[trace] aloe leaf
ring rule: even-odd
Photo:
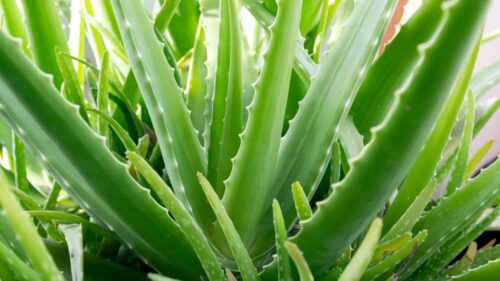
[[[212,114],[210,122],[210,129],[208,147],[208,178],[213,184],[220,197],[224,192],[224,188],[223,181],[227,179],[231,170],[231,160],[237,153],[240,142],[239,133],[241,133],[243,126],[243,104],[242,49],[243,47],[237,6],[234,0],[224,0],[220,2],[220,13],[219,40],[214,92],[212,96]]]
[[[23,281],[35,281],[42,280],[38,274],[31,268],[21,259],[6,245],[0,240],[0,261],[8,266],[7,269],[11,270],[18,273],[18,278]],[[0,278],[8,280],[5,276],[0,276]],[[18,279],[14,278],[13,281]]]
[[[383,121],[395,99],[394,92],[400,88],[409,77],[416,66],[420,56],[417,46],[427,41],[431,38],[439,24],[442,13],[440,6],[443,2],[442,0],[432,0],[430,1],[425,1],[407,23],[403,25],[394,39],[385,47],[384,51],[374,64],[369,70],[366,77],[357,94],[351,109],[351,113],[354,121],[360,133],[367,137],[371,136],[370,129]],[[387,223],[383,224],[387,227]]]
[[[424,231],[418,232],[418,234],[402,247],[381,261],[370,267],[366,271],[363,275],[362,279],[363,281],[376,280],[377,277],[382,276],[386,274],[392,270],[411,255],[411,252],[415,250],[418,246],[425,238],[428,232]]]
[[[469,148],[473,137],[474,117],[474,95],[470,91],[467,97],[467,111],[465,123],[463,133],[460,144],[458,148],[457,154],[457,158],[455,162],[454,168],[451,174],[450,180],[446,189],[446,195],[450,195],[452,193],[468,179],[464,176],[467,165],[467,163],[469,152]]]
[[[84,97],[83,90],[78,81],[77,74],[72,63],[64,54],[58,46],[56,46],[54,51],[59,68],[59,70],[64,80],[64,87],[61,88],[66,98],[71,102],[79,106],[79,110],[80,114],[85,121],[89,122],[88,116],[85,111],[85,102]]]
[[[169,34],[172,39],[174,52],[177,58],[184,56],[193,46],[194,44],[200,11],[199,12],[198,1],[194,0],[181,0],[175,13],[171,20],[171,24],[169,24],[168,29]]]
[[[351,169],[342,182],[333,186],[333,193],[325,200],[317,204],[318,209],[311,219],[303,223],[303,228],[292,240],[303,250],[311,267],[320,274],[329,267],[335,258],[339,257],[342,251],[363,229],[383,206],[411,168],[432,130],[434,123],[460,70],[461,66],[471,53],[482,26],[482,17],[488,6],[488,2],[457,1],[444,6],[446,14],[434,39],[419,48],[422,53],[420,64],[411,81],[403,88],[398,91],[398,103],[384,123],[375,131],[371,141],[364,149],[362,153],[352,164]],[[451,52],[448,47],[451,42],[458,47]],[[336,228],[325,228],[331,221],[335,222]],[[324,249],[321,254],[316,253],[319,246]],[[463,37],[454,36],[459,29]],[[467,21],[463,22],[466,14]]]
[[[255,229],[268,204],[271,202],[273,185],[272,184],[280,142],[293,61],[294,49],[288,46],[295,46],[298,35],[299,24],[296,19],[300,16],[301,0],[292,0],[288,1],[280,1],[276,22],[271,31],[271,38],[265,58],[264,65],[255,87],[255,97],[249,109],[249,115],[246,127],[241,136],[241,144],[236,156],[232,161],[233,167],[230,175],[226,182],[226,191],[223,198],[224,205],[232,218],[239,218],[235,222],[235,226],[245,244],[250,245],[255,237]],[[258,172],[259,177],[253,177]],[[262,153],[255,153],[255,151],[262,151]],[[250,208],[253,212],[247,212]]]
[[[66,223],[76,224],[80,224],[97,233],[105,237],[113,240],[117,240],[117,236],[112,232],[105,228],[104,228],[97,224],[91,222],[77,215],[64,212],[47,210],[33,210],[26,212],[31,216],[37,218],[45,218],[60,221]]]
[[[62,23],[54,1],[46,0],[39,1],[23,0],[24,14],[25,15],[29,38],[29,44],[33,58],[39,67],[44,71],[53,75],[54,82],[57,88],[60,88],[64,79],[59,69],[54,48],[58,47],[65,52],[69,52],[69,49],[64,32],[62,28]]]
[[[102,58],[103,54],[105,50],[105,46],[103,41],[98,30],[91,24],[86,20],[86,36],[89,44],[92,50],[94,56],[99,63]],[[84,13],[91,16],[95,16],[94,8],[92,4],[91,0],[84,0]]]
[[[320,0],[309,0],[304,2],[302,9],[300,25],[300,29],[302,34],[308,33],[318,22],[322,11],[323,3],[328,1]]]
[[[306,194],[311,195],[316,188],[324,173],[331,155],[331,147],[340,130],[340,126],[345,118],[356,87],[361,83],[366,68],[376,54],[377,46],[373,43],[378,41],[388,21],[383,16],[391,10],[396,1],[359,1],[354,17],[346,29],[362,31],[344,33],[335,46],[326,56],[321,68],[313,81],[305,98],[301,101],[299,110],[290,124],[290,128],[281,142],[276,173],[273,185],[279,187],[275,189],[283,210],[285,220],[289,225],[294,218],[293,201],[287,187],[294,181],[299,181],[304,186]],[[323,134],[313,134],[309,132],[321,131]],[[268,227],[266,222],[263,226]]]
[[[417,222],[428,203],[432,198],[432,196],[436,190],[437,184],[435,180],[432,180],[421,192],[405,212],[384,236],[383,240],[386,241],[394,238],[406,232],[411,230],[416,222]]]
[[[29,187],[27,176],[26,162],[25,155],[25,150],[24,145],[20,139],[16,136],[13,131],[13,142],[12,142],[14,154],[13,157],[14,163],[15,179],[16,187],[25,192],[27,192]]]
[[[496,61],[492,63],[487,66],[482,68],[476,73],[475,73],[474,77],[471,81],[470,89],[473,91],[478,101],[480,98],[497,84],[500,82],[500,60],[496,60]]]
[[[162,5],[155,18],[155,28],[156,28],[162,33],[166,30],[170,23],[176,11],[178,6],[181,1],[179,0],[166,0]],[[195,37],[198,38],[198,36]]]
[[[83,0],[76,0],[71,2],[71,6],[70,8],[71,14],[69,26],[70,31],[68,44],[71,54],[78,58],[83,59],[85,58],[85,22],[83,16],[84,12],[83,7]],[[84,82],[84,65],[74,62],[76,69],[77,76],[79,85],[83,86]]]
[[[498,197],[500,190],[498,187],[500,184],[496,178],[500,172],[500,162],[496,162],[481,173],[475,178],[456,191],[450,196],[442,199],[439,204],[418,221],[412,231],[428,230],[428,235],[424,243],[417,250],[413,259],[408,267],[405,275],[412,273],[419,267],[434,253],[451,238],[451,236],[467,226],[466,222],[480,216],[486,208],[493,204]],[[416,272],[421,276],[426,271]]]
[[[488,249],[481,249],[478,251],[471,267],[472,268],[478,267],[487,263],[490,261],[495,260],[500,258],[500,246],[498,245]]]
[[[74,225],[64,225],[60,226],[60,228],[64,234],[68,247],[68,251],[70,256],[70,260],[72,276],[72,281],[82,281],[84,276],[83,250],[82,233],[82,225],[72,224]]]
[[[460,108],[466,94],[479,49],[479,44],[476,44],[474,51],[469,57],[466,64],[462,68],[461,72],[453,89],[438,119],[434,129],[418,158],[411,169],[384,217],[384,232],[391,228],[410,205],[421,191],[429,182],[434,174],[441,157],[445,150],[446,143],[448,142],[459,113]]]
[[[278,281],[287,281],[291,280],[291,270],[289,257],[286,249],[285,245],[287,238],[287,231],[279,204],[275,199],[273,202],[273,218],[275,230],[276,247],[278,268]]]
[[[119,123],[111,117],[107,115],[103,112],[98,110],[92,109],[87,109],[87,111],[96,113],[102,121],[104,126],[111,126],[122,142],[127,150],[131,151],[138,152],[138,148],[134,142],[128,134],[128,132],[122,127],[121,127]]]
[[[28,37],[27,32],[25,26],[22,21],[21,12],[18,5],[16,0],[0,0],[0,6],[2,9],[3,14],[6,28],[11,35],[22,40],[22,45],[24,52],[28,55],[30,55],[30,51],[28,45]]]
[[[137,80],[153,122],[169,177],[171,181],[176,194],[186,206],[190,206],[201,227],[205,230],[211,225],[213,215],[196,178],[196,172],[206,172],[206,160],[195,130],[191,122],[187,108],[183,100],[183,94],[174,77],[174,71],[169,65],[162,51],[163,47],[158,41],[154,30],[141,1],[135,0],[126,2],[113,0],[113,6],[125,44],[126,49],[132,65],[132,69]]]
[[[8,38],[4,33],[0,33],[0,62],[4,66],[0,72],[0,102],[3,106],[1,114],[17,132],[32,151],[37,151],[38,158],[69,194],[98,221],[106,224],[149,263],[160,271],[179,276],[198,276],[201,269],[185,237],[160,206],[153,200],[146,190],[142,188],[128,175],[125,166],[116,161],[101,139],[85,123],[70,104],[63,99],[45,76],[39,72],[19,50],[18,46]],[[115,192],[118,185],[122,192]],[[165,253],[177,253],[172,256]]]
[[[349,161],[350,160],[355,159],[361,152],[364,146],[363,137],[358,131],[351,117],[347,117],[342,124],[340,128],[339,137],[341,143],[344,151]]]
[[[97,109],[105,115],[109,114],[109,83],[108,79],[109,65],[109,53],[104,51],[103,57],[101,63],[101,69],[99,75],[98,87],[97,100]],[[98,115],[97,118],[97,131],[102,137],[108,138],[109,136],[108,122],[105,119]]]
[[[211,205],[223,232],[226,237],[228,243],[232,253],[244,280],[252,280],[258,281],[259,277],[255,268],[242,240],[241,239],[235,227],[218,196],[209,182],[201,173],[197,173],[201,186]]]
[[[206,237],[201,229],[185,207],[181,203],[159,175],[155,172],[143,158],[134,152],[127,152],[127,156],[130,160],[132,164],[150,185],[169,211],[171,212],[182,230],[188,238],[210,280],[224,280],[224,274],[210,245]]]
[[[442,248],[438,250],[414,273],[414,278],[424,280],[437,276],[443,268],[451,262],[468,244],[479,236],[498,216],[500,209],[498,206],[494,211],[489,214],[483,219],[477,222],[474,221],[467,226],[467,229],[461,233],[451,234],[453,238],[446,244]]]
[[[198,137],[204,146],[204,141],[205,123],[206,105],[205,98],[207,94],[207,67],[205,64],[207,60],[207,50],[205,46],[205,31],[203,23],[205,19],[201,18],[199,22],[195,43],[193,50],[193,56],[190,69],[189,69],[186,93],[187,106],[190,112],[191,120],[195,128],[198,132]],[[170,3],[174,1],[166,1]]]
[[[467,165],[464,175],[467,178],[471,177],[478,166],[493,146],[494,142],[493,140],[490,140],[480,147],[477,151],[470,159]]]
[[[408,243],[411,239],[412,237],[410,233],[409,232],[392,239],[385,239],[388,240],[384,242],[384,239],[381,239],[381,243],[379,243],[372,259],[372,264],[378,262],[384,258],[388,255],[398,250],[403,246]]]
[[[38,235],[35,227],[19,204],[17,200],[11,192],[4,179],[0,178],[0,203],[3,212],[17,236],[16,236],[34,269],[40,274],[41,280],[49,281],[64,280],[54,263],[52,258]]]
[[[313,275],[305,259],[304,258],[302,253],[295,243],[291,243],[293,242],[286,241],[284,245],[288,252],[288,253],[295,264],[297,270],[301,281],[313,281],[314,279]]]
[[[293,183],[292,184],[292,192],[296,210],[297,212],[298,218],[302,221],[309,219],[312,215],[313,213],[311,208],[309,204],[309,201],[305,193],[303,188],[300,184],[299,182],[295,182]]]
[[[368,267],[372,259],[382,232],[382,219],[377,217],[373,222],[367,232],[364,239],[351,260],[340,276],[339,281],[355,281],[360,280],[367,267]]]
[[[448,276],[454,276],[459,275],[463,273],[468,270],[472,263],[474,259],[477,252],[477,244],[476,242],[472,242],[469,246],[464,254],[460,259],[445,270],[442,274],[444,274]]]
[[[482,266],[471,270],[459,276],[451,278],[452,281],[465,281],[488,280],[500,280],[498,273],[500,270],[500,259],[497,259],[486,264]]]

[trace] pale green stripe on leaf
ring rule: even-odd
[[[382,219],[377,217],[373,222],[367,232],[361,244],[356,251],[353,257],[349,263],[340,276],[339,281],[355,281],[360,280],[363,274],[369,265],[377,248],[377,244],[380,238],[382,230]]]
[[[101,68],[99,74],[98,86],[97,99],[97,109],[104,115],[109,115],[109,83],[108,79],[109,75],[109,54],[106,50],[103,55],[101,63]],[[102,137],[109,138],[109,128],[106,120],[98,114],[97,119],[97,131]]]
[[[13,142],[12,140],[13,152],[13,159],[14,165],[13,169],[15,173],[15,179],[16,187],[22,191],[27,192],[29,183],[28,184],[27,172],[25,152],[25,148],[24,145],[17,135],[12,131]]]
[[[45,247],[40,237],[39,237],[36,229],[32,222],[21,207],[2,176],[0,179],[0,204],[2,208],[2,211],[7,218],[12,228],[17,235],[16,238],[20,243],[33,267],[40,275],[41,280],[48,281],[63,281],[64,279],[56,266],[51,256]]]
[[[313,281],[314,279],[313,275],[302,253],[296,244],[292,243],[293,242],[286,241],[284,244],[288,252],[288,253],[295,264],[297,270],[301,281]]]
[[[257,270],[253,264],[247,250],[230,218],[218,196],[209,182],[201,173],[197,174],[202,188],[217,218],[217,220],[226,238],[232,253],[244,280],[249,281],[259,280]]]
[[[210,245],[206,237],[203,232],[189,212],[179,200],[163,180],[149,164],[140,156],[133,152],[127,152],[127,156],[130,160],[132,164],[150,185],[165,206],[172,214],[191,244],[196,253],[210,280],[224,280],[224,274]]]
[[[297,212],[298,218],[302,221],[309,219],[312,215],[313,213],[311,208],[309,204],[309,201],[305,193],[303,188],[300,184],[299,182],[295,182],[293,183],[292,184],[292,192],[296,210]]]

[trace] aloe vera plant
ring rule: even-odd
[[[471,179],[493,142],[489,142],[469,158],[470,143],[500,106],[498,100],[482,101],[482,97],[500,80],[499,61],[475,72],[474,66],[482,45],[496,38],[490,35],[482,39],[484,20],[491,0],[425,0],[388,42],[383,41],[394,11],[406,2],[394,0],[161,0],[151,9],[138,0],[1,0],[0,63],[0,280],[280,280],[500,280],[499,246],[479,248],[474,241],[498,217],[500,197],[500,163],[496,161]],[[458,255],[467,248],[464,258]]]

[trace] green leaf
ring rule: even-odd
[[[430,181],[435,172],[441,157],[446,151],[446,145],[449,140],[450,135],[458,117],[460,108],[468,89],[469,84],[479,49],[479,43],[476,43],[474,51],[468,58],[467,62],[462,66],[461,71],[439,117],[432,133],[416,161],[413,165],[386,214],[384,218],[384,232],[389,230],[415,199],[422,190]],[[427,3],[433,2],[429,0]]]
[[[304,258],[302,253],[295,243],[291,243],[293,242],[286,241],[284,244],[290,256],[294,262],[299,275],[301,281],[313,281],[314,279],[313,275],[305,259]]]
[[[7,268],[17,273],[18,278],[23,281],[35,281],[42,280],[40,276],[21,259],[6,245],[0,240],[0,261],[8,266]],[[0,274],[0,278],[6,278],[7,281],[11,281]],[[12,281],[18,280],[14,278]]]
[[[292,0],[288,1],[280,1],[276,22],[272,29],[270,41],[261,72],[255,87],[255,97],[249,109],[249,115],[246,127],[241,136],[241,144],[236,156],[232,161],[233,167],[230,175],[226,182],[226,191],[223,198],[223,202],[229,215],[234,219],[235,226],[245,244],[250,245],[255,238],[257,224],[273,198],[273,179],[281,136],[293,60],[294,49],[288,46],[295,46],[298,35],[299,24],[296,19],[300,16],[301,0]],[[258,177],[253,176],[258,173]],[[258,151],[263,153],[254,153]]]
[[[201,227],[206,231],[210,228],[213,219],[213,215],[196,178],[196,171],[205,172],[207,165],[203,150],[183,99],[183,94],[174,77],[174,71],[169,65],[163,53],[163,47],[159,42],[141,0],[124,1],[112,0],[114,10],[132,67],[145,101],[158,139],[169,178],[177,196],[186,207],[190,206]]]
[[[181,1],[179,0],[168,0],[163,3],[155,18],[155,28],[157,28],[161,33],[165,32],[165,31],[169,25]]]
[[[21,12],[16,0],[0,0],[0,6],[2,10],[3,18],[5,22],[6,28],[11,35],[22,40],[22,46],[25,53],[29,56],[30,52],[28,45],[28,37],[27,32],[25,26],[22,21]]]
[[[342,273],[338,281],[355,281],[360,280],[363,274],[369,265],[374,255],[379,240],[381,235],[382,229],[382,219],[377,217],[373,222],[367,232],[361,244],[358,248],[352,259]]]
[[[194,0],[182,0],[177,7],[176,11],[171,20],[171,22],[168,26],[168,31],[173,43],[173,49],[177,58],[184,56],[194,45],[196,31],[200,12],[198,5],[198,1]]]
[[[25,150],[24,145],[20,139],[16,136],[14,132],[12,134],[13,138],[13,142],[12,140],[14,154],[13,154],[15,177],[16,187],[25,192],[27,192],[29,187],[27,175],[27,171],[25,155]]]
[[[387,241],[395,238],[411,230],[415,224],[419,219],[425,208],[431,199],[438,185],[436,181],[432,180],[421,192],[403,214],[391,228],[383,237],[383,241]]]
[[[459,275],[467,271],[473,262],[474,259],[477,252],[477,244],[476,242],[472,242],[469,246],[464,254],[460,259],[445,270],[442,274],[444,274],[448,276],[454,276]]]
[[[470,159],[467,165],[464,175],[466,178],[470,178],[478,167],[481,162],[488,153],[492,147],[495,141],[491,140],[481,146],[477,151]]]
[[[289,257],[285,246],[287,238],[287,231],[279,204],[275,199],[273,202],[273,215],[275,231],[276,246],[278,269],[278,281],[287,281],[291,280],[291,269]]]
[[[298,217],[301,221],[305,221],[311,217],[313,213],[311,208],[309,204],[309,201],[302,187],[299,182],[295,182],[293,183],[292,184],[292,192],[296,210],[297,212]]]
[[[376,264],[368,268],[364,274],[361,280],[366,281],[374,280],[376,278],[394,270],[397,266],[411,255],[412,251],[414,251],[425,238],[427,234],[425,230],[420,232],[412,239],[402,247],[395,252]]]
[[[460,276],[454,277],[450,280],[455,281],[467,281],[488,280],[494,281],[496,280],[500,280],[500,276],[499,276],[498,272],[500,272],[500,259],[496,260],[482,266],[469,271]]]
[[[467,113],[463,133],[460,144],[458,148],[457,157],[446,191],[445,195],[447,196],[454,192],[457,188],[467,181],[468,179],[465,175],[465,171],[467,167],[467,163],[469,152],[469,148],[473,137],[474,117],[474,95],[470,91],[467,97]]]
[[[0,32],[0,76],[0,104],[4,106],[0,112],[3,118],[8,121],[32,152],[36,152],[38,159],[50,173],[72,197],[82,207],[96,220],[112,229],[127,244],[159,271],[168,273],[173,276],[196,278],[200,274],[201,266],[197,263],[195,255],[183,234],[160,206],[151,197],[146,190],[142,188],[127,174],[125,166],[117,161],[102,141],[81,118],[73,107],[59,95],[48,79],[39,72],[20,51],[18,46],[11,41],[5,34]],[[120,192],[116,192],[116,186],[120,186]]]
[[[201,173],[197,173],[202,188],[216,216],[220,226],[226,238],[232,253],[244,280],[253,281],[253,280],[258,281],[259,277],[255,268],[242,240],[241,239],[234,225],[219,198],[211,185],[205,177]]]
[[[138,149],[136,145],[129,135],[127,131],[122,127],[121,127],[119,123],[111,117],[107,115],[103,112],[95,109],[87,109],[87,111],[92,112],[97,114],[102,121],[105,126],[111,126],[122,142],[127,150],[130,151],[138,152]]]
[[[388,255],[398,250],[403,246],[409,242],[409,241],[412,237],[410,233],[409,232],[404,234],[390,240],[386,239],[385,243],[383,238],[377,247],[372,260],[372,264],[378,262],[384,258]]]
[[[64,79],[59,69],[56,57],[55,48],[58,47],[65,52],[69,52],[69,48],[67,43],[59,13],[54,1],[48,0],[35,1],[29,0],[22,0],[29,38],[29,44],[33,58],[37,64],[43,71],[53,75],[54,82],[57,88],[60,88]]]
[[[61,225],[60,228],[64,234],[66,241],[70,258],[72,277],[72,281],[83,281],[84,275],[84,258],[83,253],[82,230],[82,226],[78,224],[73,224],[71,225]]]
[[[133,152],[127,152],[127,156],[130,160],[132,164],[146,180],[166,207],[172,214],[191,244],[196,253],[210,280],[224,280],[224,274],[210,245],[209,242],[201,229],[185,207],[177,198],[172,191],[163,180],[149,165],[141,156]]]
[[[445,5],[445,16],[434,39],[420,47],[422,58],[412,80],[403,88],[398,91],[399,101],[388,118],[375,132],[370,143],[364,148],[363,152],[352,164],[351,169],[342,182],[333,186],[333,193],[325,200],[318,203],[318,209],[310,220],[304,222],[302,230],[292,239],[303,251],[312,269],[319,274],[325,271],[341,253],[356,237],[384,205],[409,171],[429,136],[435,121],[460,70],[461,65],[471,53],[482,26],[483,16],[488,6],[488,2],[455,1],[452,5]],[[335,222],[336,228],[325,228],[331,221]],[[463,35],[459,38],[455,36],[458,31]],[[316,249],[320,248],[325,249],[319,254]],[[450,51],[449,44],[457,47]]]
[[[101,63],[101,67],[99,75],[98,87],[97,98],[97,109],[105,115],[109,115],[109,83],[108,79],[109,75],[109,54],[106,50],[103,55]],[[97,117],[97,133],[106,138],[109,138],[109,128],[106,120],[99,115]]]
[[[208,147],[208,178],[213,184],[220,197],[224,194],[224,185],[223,181],[227,179],[231,171],[232,164],[231,160],[236,154],[238,150],[240,142],[239,135],[243,128],[243,105],[242,48],[243,48],[237,4],[234,0],[222,0],[220,3],[220,19],[219,32],[218,59],[216,68],[214,93],[212,95],[212,115],[210,121],[210,127]]]
[[[500,258],[500,245],[497,245],[493,247],[488,249],[481,249],[478,251],[471,267],[472,268],[478,267],[487,263],[490,261],[496,260]]]
[[[40,280],[51,281],[64,280],[64,279],[56,267],[52,258],[38,235],[35,227],[19,204],[17,200],[6,183],[3,177],[0,180],[0,204],[3,210],[1,210],[6,217],[15,233],[16,233],[16,238],[20,243],[30,262],[34,268],[40,275]]]

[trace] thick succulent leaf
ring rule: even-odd
[[[468,179],[464,176],[467,165],[467,163],[469,152],[469,148],[473,137],[474,117],[475,110],[474,109],[474,95],[470,91],[467,97],[467,111],[464,128],[460,144],[458,148],[457,154],[457,158],[447,186],[445,195],[447,196],[451,194]]]
[[[196,178],[196,172],[206,172],[206,160],[200,143],[190,118],[189,113],[183,99],[183,94],[174,77],[174,71],[169,65],[163,53],[163,47],[157,39],[155,32],[141,1],[136,0],[128,1],[122,1],[112,0],[113,6],[125,44],[126,50],[132,65],[132,69],[137,80],[150,114],[162,153],[169,178],[177,195],[185,205],[190,207],[201,227],[205,230],[211,225],[213,215]]]
[[[237,229],[246,245],[252,244],[256,234],[256,227],[264,212],[270,204],[273,197],[272,190],[274,186],[272,182],[277,160],[289,86],[295,49],[289,46],[295,46],[298,35],[299,24],[296,19],[300,16],[301,0],[291,0],[289,1],[280,1],[276,22],[272,29],[270,42],[265,56],[263,69],[255,86],[255,97],[249,108],[249,115],[246,127],[241,136],[241,144],[236,156],[233,160],[233,166],[230,176],[226,182],[226,191],[223,198],[224,205],[233,220]],[[258,151],[263,153],[254,153]]]
[[[71,2],[70,13],[71,11],[69,26],[70,31],[68,44],[71,54],[80,59],[85,59],[85,30],[84,9],[83,11],[84,4],[83,0],[76,0]],[[77,62],[74,62],[76,69],[77,76],[79,85],[84,86],[84,65]]]
[[[130,160],[132,164],[147,181],[166,207],[172,214],[191,244],[205,270],[207,275],[210,280],[224,280],[224,274],[210,245],[205,235],[194,219],[163,180],[148,164],[142,157],[137,154],[132,152],[128,152],[127,156]]]
[[[279,204],[275,199],[273,202],[273,219],[275,230],[276,247],[278,268],[278,281],[287,281],[291,280],[291,273],[290,260],[285,245],[287,238],[287,231]]]
[[[64,234],[68,248],[70,258],[72,281],[83,281],[84,275],[84,267],[82,233],[82,226],[78,224],[74,224],[70,225],[64,225],[60,226],[60,228]]]
[[[477,221],[472,220],[472,223],[465,223],[468,225],[466,230],[460,233],[452,232],[452,237],[449,242],[439,249],[414,273],[414,277],[417,279],[425,280],[436,276],[469,244],[488,228],[487,227],[497,218],[500,210],[498,206],[494,211],[487,215],[484,219]]]
[[[205,64],[207,59],[207,50],[205,46],[205,29],[203,23],[205,18],[201,18],[198,25],[197,35],[193,49],[193,56],[190,69],[189,70],[187,83],[186,96],[187,106],[190,112],[191,120],[195,128],[198,132],[198,137],[201,143],[205,146],[204,142],[205,120],[206,103],[205,98],[207,94],[207,88],[208,84],[207,79],[207,68]]]
[[[366,77],[357,94],[352,106],[351,112],[354,121],[360,133],[368,137],[371,135],[370,129],[383,121],[388,112],[395,100],[394,93],[411,77],[412,73],[418,62],[420,55],[417,46],[429,40],[438,26],[442,13],[440,6],[444,0],[431,0],[425,1],[407,23],[403,25],[394,39],[385,47],[384,51],[374,64],[369,70]]]
[[[13,167],[15,178],[15,184],[17,188],[25,192],[28,192],[29,186],[27,175],[26,158],[24,145],[17,135],[13,131],[12,135],[13,139],[12,144],[14,153],[13,158],[14,167]]]
[[[424,188],[414,201],[408,208],[404,213],[392,227],[384,236],[383,240],[386,241],[393,239],[402,234],[411,230],[420,217],[425,208],[431,199],[436,189],[437,185],[436,181],[433,180]]]
[[[306,0],[303,4],[300,25],[300,29],[303,35],[308,32],[318,23],[322,11],[323,3],[326,1],[320,0]]]
[[[351,117],[347,117],[340,127],[339,138],[342,144],[343,150],[348,160],[352,160],[356,158],[362,150],[364,146],[363,140],[363,136],[359,133]]]
[[[466,222],[474,219],[480,216],[484,211],[488,207],[495,202],[499,195],[500,189],[500,179],[498,175],[500,174],[500,162],[497,161],[487,169],[482,172],[478,176],[456,191],[449,197],[442,198],[438,205],[421,218],[412,231],[428,230],[428,235],[426,240],[417,250],[414,257],[407,268],[406,276],[416,270],[455,234],[459,232],[467,226]],[[416,275],[416,280],[421,277],[425,270],[419,270]],[[425,279],[425,277],[420,278]]]
[[[452,281],[468,281],[487,280],[496,281],[500,280],[500,275],[498,274],[500,271],[500,259],[497,259],[482,266],[471,270],[459,276],[451,278]]]
[[[240,143],[240,139],[239,135],[243,128],[243,104],[242,47],[243,49],[240,27],[238,8],[235,0],[221,0],[220,5],[219,40],[214,92],[212,95],[212,114],[210,122],[210,129],[208,147],[208,178],[214,186],[220,197],[224,194],[224,185],[223,181],[229,176],[231,169],[231,159],[236,155]]]
[[[41,240],[33,223],[26,214],[13,194],[7,184],[4,178],[0,178],[0,205],[3,213],[7,219],[10,225],[16,234],[16,238],[22,247],[30,263],[40,276],[40,280],[47,281],[63,281],[64,279],[58,270],[52,258]]]
[[[106,224],[120,236],[131,248],[135,250],[149,263],[160,271],[179,276],[198,276],[201,267],[184,236],[162,208],[128,175],[124,166],[117,162],[102,140],[84,122],[73,107],[61,97],[45,76],[37,70],[19,50],[19,47],[0,32],[0,61],[3,66],[0,70],[0,86],[2,93],[0,100],[2,117],[7,120],[44,165],[73,198],[98,221]],[[115,192],[118,186],[122,192]]]
[[[279,153],[277,169],[274,180],[274,184],[277,188],[277,198],[282,204],[285,220],[289,225],[294,216],[291,197],[288,188],[293,181],[299,181],[304,186],[306,194],[311,195],[315,190],[325,171],[331,155],[331,147],[340,130],[340,126],[346,115],[356,89],[360,84],[369,65],[375,56],[380,36],[385,29],[388,20],[384,16],[391,11],[396,1],[360,1],[346,30],[358,30],[358,32],[345,32],[327,55],[305,98],[301,102],[297,114],[290,124],[290,128],[282,140]],[[311,134],[320,130],[322,134]]]
[[[259,277],[257,273],[257,269],[255,268],[242,240],[241,240],[235,227],[224,207],[213,188],[208,181],[202,174],[198,173],[198,175],[202,188],[210,203],[213,209],[222,230],[226,238],[234,258],[242,275],[244,281],[258,281]]]
[[[309,204],[309,201],[305,193],[303,188],[299,182],[296,182],[292,183],[292,192],[296,211],[297,211],[298,218],[302,221],[309,219],[312,215],[313,213],[311,208]]]
[[[467,167],[464,175],[467,179],[473,176],[473,174],[478,167],[481,162],[488,153],[492,147],[495,141],[491,140],[490,140],[480,147],[477,151],[470,159],[467,165]]]
[[[390,229],[412,203],[425,186],[428,184],[434,174],[445,148],[457,119],[461,105],[467,92],[469,83],[475,63],[479,49],[479,44],[477,44],[475,50],[469,58],[466,64],[462,67],[462,71],[439,117],[432,133],[419,156],[399,190],[397,195],[393,201],[384,218],[384,232]]]
[[[367,267],[368,267],[372,259],[382,232],[382,219],[377,217],[373,222],[367,232],[361,244],[356,251],[352,259],[347,266],[340,277],[338,281],[355,281],[360,280]]]
[[[303,256],[303,254],[297,246],[297,245],[291,242],[287,241],[286,241],[284,245],[288,252],[288,253],[295,264],[297,270],[301,281],[313,281],[314,279],[313,275],[306,261]]]
[[[26,18],[26,23],[28,28],[29,44],[33,58],[39,67],[44,71],[53,75],[54,82],[57,88],[60,88],[64,79],[59,69],[56,57],[55,48],[58,47],[65,52],[69,52],[69,49],[58,10],[54,1],[48,0],[35,1],[27,0],[23,0],[24,14]]]
[[[411,254],[425,238],[428,232],[425,231],[421,231],[412,239],[402,247],[398,250],[392,254],[381,261],[370,267],[366,271],[363,275],[361,280],[365,281],[376,280],[380,279],[374,279],[388,273],[392,273],[397,266],[411,255]]]
[[[472,263],[474,259],[477,252],[477,244],[476,242],[472,242],[466,250],[466,251],[462,257],[457,261],[447,268],[446,269],[442,274],[448,276],[456,276],[461,274],[468,270]]]
[[[488,249],[480,249],[476,255],[476,256],[471,267],[474,268],[485,264],[493,260],[500,259],[500,245],[495,246]]]
[[[177,9],[179,4],[182,1],[178,0],[172,0],[168,1],[164,1],[162,5],[155,18],[155,28],[157,28],[161,33],[165,32],[165,31],[169,25]],[[196,39],[198,39],[198,36],[196,36]]]
[[[182,0],[177,7],[176,13],[174,14],[168,27],[168,32],[172,40],[174,52],[177,58],[179,58],[183,56],[193,47],[200,13],[197,0]]]
[[[381,238],[381,243],[379,243],[375,252],[372,260],[372,264],[377,263],[388,255],[398,250],[410,241],[412,237],[410,233],[408,232],[390,240],[385,241]]]
[[[28,45],[28,37],[27,32],[25,26],[22,21],[21,12],[18,5],[16,0],[0,0],[0,6],[2,10],[3,14],[3,20],[6,26],[6,30],[14,37],[18,38],[22,40],[22,45],[24,52],[28,55],[30,55],[30,51]]]
[[[362,153],[352,164],[351,169],[342,182],[333,186],[333,192],[326,200],[318,203],[318,209],[311,219],[303,223],[303,229],[292,239],[303,250],[310,265],[318,274],[324,272],[341,253],[356,237],[384,205],[394,191],[407,174],[432,130],[435,121],[450,91],[462,65],[471,53],[482,26],[483,16],[488,6],[489,2],[453,1],[444,6],[446,14],[434,39],[419,48],[421,52],[420,62],[412,80],[403,88],[398,91],[398,103],[383,124],[375,130],[371,141],[364,149]],[[336,228],[325,228],[331,221],[335,222]],[[453,44],[456,48],[450,51],[449,44]],[[459,39],[455,34],[460,31],[462,35]]]
[[[5,269],[11,270],[18,273],[18,278],[22,281],[37,281],[42,280],[38,273],[31,268],[21,259],[5,244],[0,240],[0,261],[8,267]],[[4,279],[4,278],[8,281],[13,280],[11,281],[17,280],[12,274],[12,279],[8,280],[7,276],[0,274],[0,278]]]

